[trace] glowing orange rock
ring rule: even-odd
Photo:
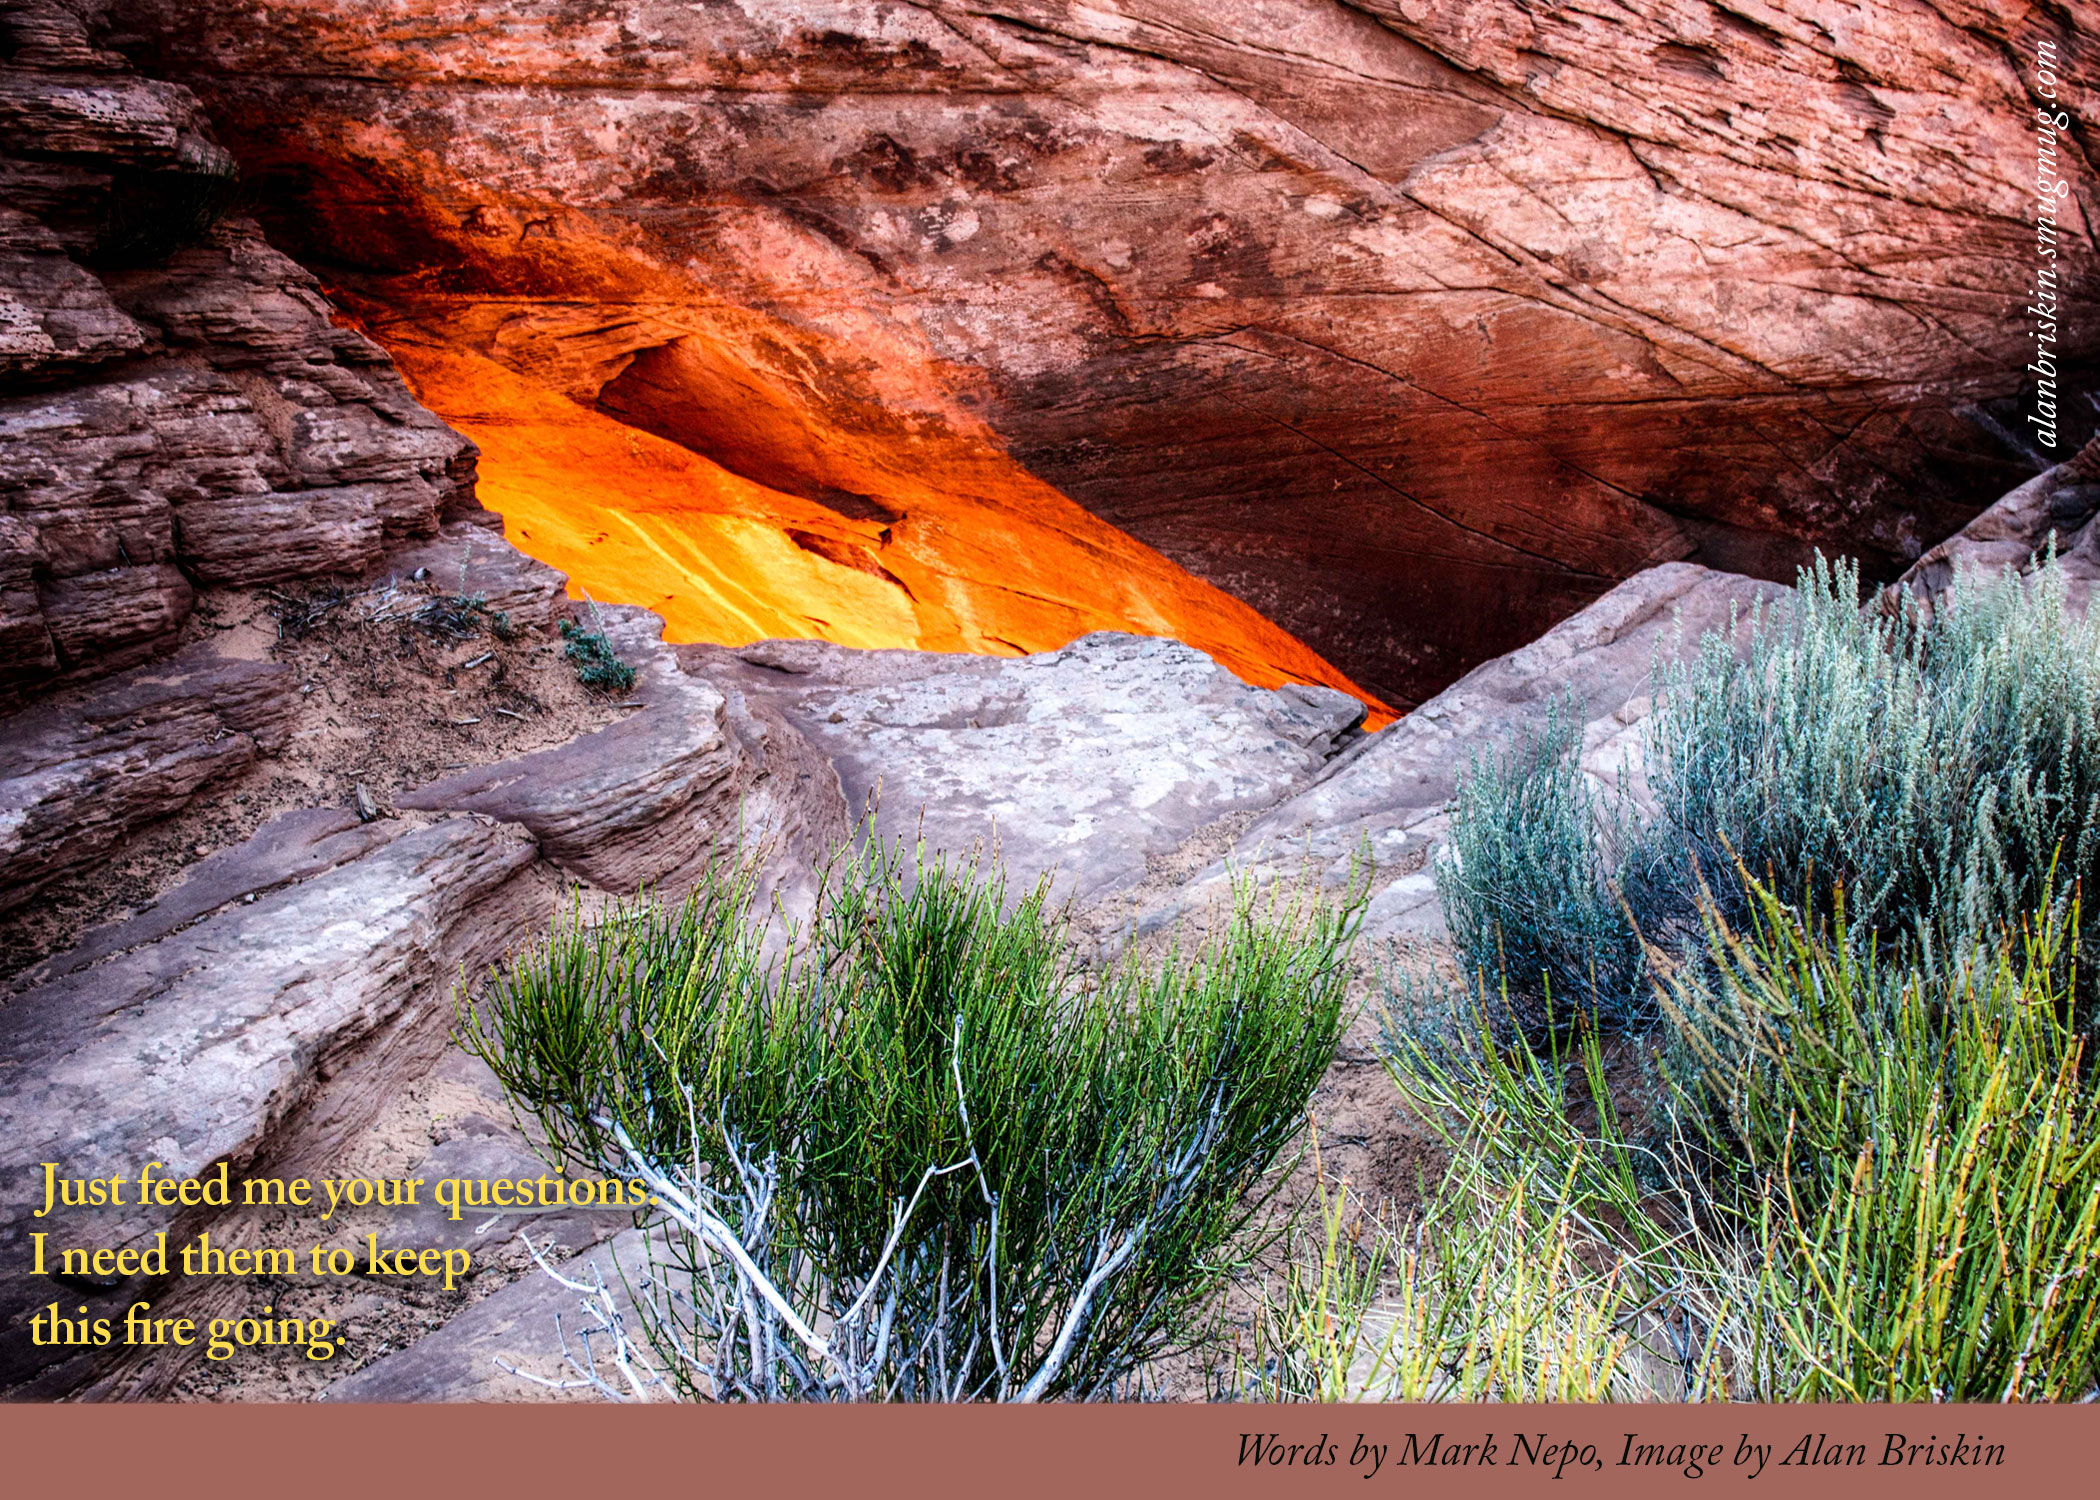
[[[568,573],[576,596],[646,606],[666,618],[668,639],[736,645],[773,637],[826,639],[843,645],[1011,655],[1053,649],[1094,630],[1116,630],[1184,639],[1255,684],[1320,683],[1348,692],[1369,704],[1372,728],[1391,721],[1391,712],[1296,639],[1249,608],[1091,515],[990,448],[957,454],[952,438],[930,440],[918,480],[841,456],[833,468],[883,491],[840,490],[863,515],[759,484],[684,446],[580,404],[484,355],[443,342],[445,334],[380,317],[370,329],[389,348],[420,399],[482,448],[480,494],[518,548]]]

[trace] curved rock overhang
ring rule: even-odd
[[[1812,7],[1632,4],[1609,18],[1555,5],[1070,3],[718,6],[422,0],[393,5],[117,0],[119,45],[197,90],[249,172],[271,233],[324,274],[437,409],[490,452],[484,492],[528,550],[669,615],[680,634],[796,633],[956,650],[1034,649],[1100,623],[1184,636],[1259,680],[1321,679],[1405,706],[1652,563],[1681,557],[1777,578],[1822,547],[1887,577],[2050,457],[2022,437],[2017,414],[2032,331],[2035,136],[2022,48],[2077,29],[2060,10],[1887,4],[1828,18]],[[2073,292],[2066,363],[2100,350],[2090,293]],[[2077,131],[2062,152],[2082,211],[2093,177]],[[768,603],[709,571],[794,579]],[[2065,257],[2091,257],[2084,212],[2064,214]]]

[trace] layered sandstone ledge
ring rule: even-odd
[[[361,334],[337,324],[313,277],[266,243],[251,220],[223,211],[236,171],[189,91],[139,77],[92,42],[81,18],[59,4],[20,3],[0,13],[0,403],[0,704],[166,653],[182,639],[200,586],[253,586],[365,570],[391,547],[479,511],[473,496],[474,448],[410,397],[387,355]]]

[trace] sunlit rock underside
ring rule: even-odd
[[[1095,630],[1114,629],[1186,640],[1259,686],[1296,682],[1337,687],[1383,707],[1321,657],[1249,607],[1084,511],[983,442],[974,453],[947,434],[893,439],[908,470],[875,468],[853,477],[868,489],[816,499],[758,483],[683,445],[578,403],[486,356],[430,340],[421,328],[374,321],[421,400],[481,446],[481,502],[504,516],[506,535],[517,547],[569,574],[575,591],[597,600],[643,605],[664,617],[670,640],[738,645],[774,638],[811,638],[856,647],[1015,655],[1054,649]]]
[[[2035,144],[2025,70],[2035,37],[2069,38],[2093,7],[1641,0],[1605,11],[1533,0],[1010,3],[551,4],[541,0],[115,0],[116,44],[199,93],[250,176],[271,232],[324,275],[413,373],[426,402],[494,452],[533,390],[705,456],[774,496],[675,478],[709,516],[772,506],[769,539],[685,518],[652,479],[616,507],[618,427],[541,442],[542,474],[491,459],[491,501],[585,584],[657,605],[695,570],[645,553],[759,547],[820,590],[833,638],[1027,646],[1146,601],[1170,633],[1295,674],[1253,624],[1084,525],[1080,507],[1271,619],[1375,695],[1412,702],[1647,565],[1677,557],[1782,578],[1816,546],[1854,552],[1885,577],[2054,456],[2024,445],[2018,396],[2030,340]],[[2069,136],[2066,261],[2090,264],[2091,169]],[[755,609],[704,578],[684,608]],[[2062,323],[2090,354],[2100,321],[2078,300]],[[2094,117],[2088,85],[2067,83],[2070,115]],[[526,387],[470,372],[490,360]]]

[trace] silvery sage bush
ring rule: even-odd
[[[2069,611],[2062,570],[2046,555],[2027,576],[1961,571],[1932,615],[1863,607],[1856,567],[1819,561],[1801,572],[1794,592],[1656,667],[1655,710],[1646,728],[1645,766],[1652,808],[1592,792],[1575,762],[1579,730],[1559,720],[1500,759],[1477,764],[1461,780],[1439,890],[1465,963],[1522,996],[1543,990],[1622,1027],[1653,1017],[1651,978],[1638,956],[1642,938],[1694,956],[1703,946],[1702,900],[1738,924],[1750,914],[1738,866],[1805,912],[1828,914],[1841,891],[1855,940],[1952,951],[1997,937],[2038,911],[2060,919],[2100,859],[2100,626]]]

